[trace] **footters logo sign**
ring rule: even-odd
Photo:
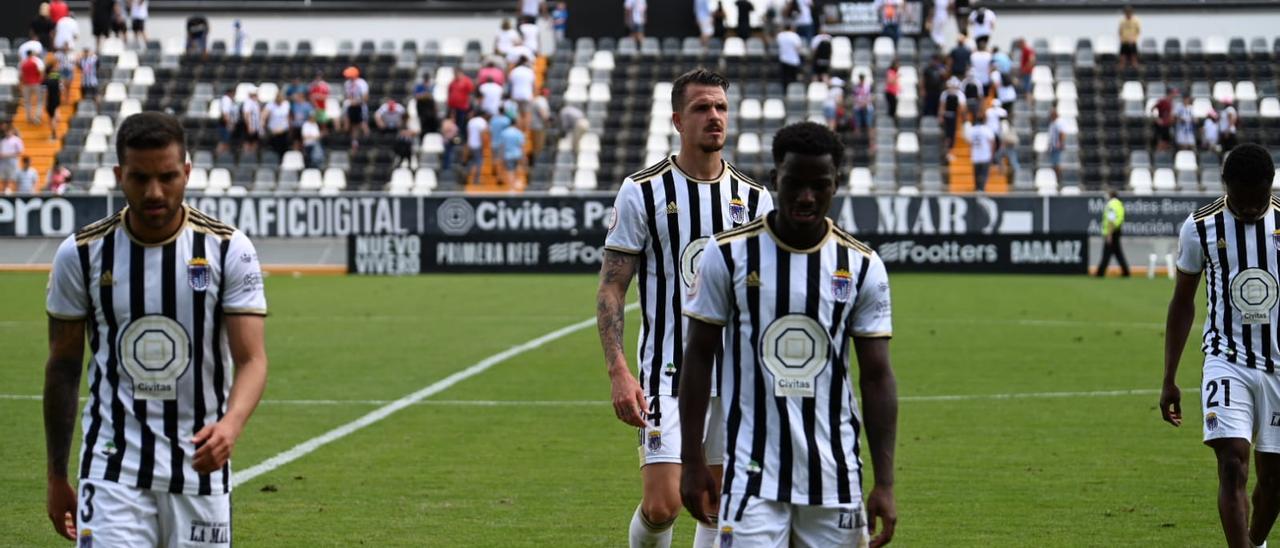
[[[891,271],[932,271],[1012,273],[1082,273],[1088,270],[1088,249],[1086,237],[1082,235],[1036,238],[994,235],[970,235],[966,236],[920,236],[907,238],[873,241],[871,245]]]

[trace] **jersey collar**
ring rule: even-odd
[[[143,247],[157,247],[166,245],[176,240],[188,226],[189,217],[188,210],[188,205],[184,202],[181,206],[181,210],[182,222],[174,233],[163,241],[152,243],[146,243],[136,238],[129,228],[128,217],[128,206],[122,209],[121,214],[123,218],[122,223],[125,232],[129,239],[135,243]]]
[[[814,245],[806,249],[798,249],[790,246],[783,242],[773,230],[770,223],[766,217],[764,225],[766,231],[770,236],[778,247],[791,253],[800,254],[809,254],[820,251],[831,237],[833,230],[833,221],[829,218],[825,218],[826,226],[826,231],[822,238]]]
[[[691,176],[680,167],[676,161],[677,155],[673,154],[669,157],[672,167],[688,180],[696,183],[707,184],[721,183],[729,172],[728,166],[722,156],[721,160],[721,171],[718,177],[711,179],[701,179]]]

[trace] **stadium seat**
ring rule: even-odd
[[[392,171],[390,178],[386,185],[388,190],[402,187],[408,189],[414,186],[414,172],[408,168],[404,167],[399,167]]]
[[[323,189],[340,190],[345,190],[347,187],[347,182],[346,173],[343,169],[331,167],[324,170],[322,183]]]
[[[1058,101],[1066,100],[1074,102],[1078,99],[1077,89],[1075,83],[1071,81],[1061,81],[1057,83],[1055,94]]]
[[[1221,103],[1228,100],[1233,100],[1235,94],[1234,87],[1230,81],[1219,81],[1214,83],[1212,95],[1213,100]]]
[[[266,104],[273,103],[280,92],[279,87],[275,82],[262,82],[257,86],[258,94],[258,100],[265,105]]]
[[[1251,101],[1256,101],[1259,99],[1256,86],[1253,81],[1241,81],[1236,84],[1234,94],[1236,100],[1240,102]]]
[[[887,36],[880,36],[875,39],[872,49],[875,61],[877,66],[886,67],[893,60],[896,54],[896,47],[893,39]]]
[[[434,190],[438,185],[437,176],[434,170],[426,168],[421,168],[415,171],[413,185],[416,190]]]
[[[109,190],[116,188],[117,182],[114,171],[111,167],[99,167],[94,170],[94,174],[91,186],[93,188],[99,188]],[[187,184],[190,188],[190,183]]]
[[[155,84],[156,80],[154,70],[148,66],[140,66],[133,73],[132,78],[130,83],[135,86],[150,86]]]
[[[114,128],[113,123],[110,117],[103,115],[96,115],[93,119],[89,130],[90,134],[97,134],[105,136],[111,136],[114,132]]]
[[[226,168],[214,168],[208,172],[208,188],[227,189],[232,185],[231,174]]]
[[[1052,70],[1046,65],[1037,65],[1033,68],[1032,77],[1032,81],[1034,85],[1039,85],[1043,84],[1052,86],[1054,80]]]
[[[118,70],[132,71],[139,67],[139,58],[136,52],[132,50],[124,50],[118,55],[115,67]]]
[[[103,94],[102,101],[108,103],[119,103],[123,101],[128,97],[126,88],[124,84],[119,82],[112,82],[107,85]]]
[[[582,151],[576,156],[576,168],[580,170],[599,171],[600,167],[600,163],[598,153],[594,152]]]
[[[1043,191],[1047,189],[1051,189],[1056,192],[1058,188],[1058,180],[1055,172],[1049,168],[1038,168],[1035,173],[1034,185],[1038,191]]]
[[[19,72],[17,67],[4,66],[6,67],[0,67],[0,86],[5,86],[10,87],[19,85]]]
[[[613,52],[601,50],[594,53],[589,66],[592,71],[612,71],[615,67]]]
[[[599,153],[601,149],[601,145],[599,135],[593,132],[589,132],[583,136],[579,144],[579,152],[592,152]]]
[[[206,169],[197,167],[193,167],[190,171],[187,182],[187,188],[194,190],[203,190],[209,187],[208,173]]]
[[[1152,188],[1157,191],[1171,191],[1176,189],[1176,178],[1173,170],[1168,168],[1159,168],[1154,171],[1152,182]]]
[[[1261,117],[1266,118],[1280,118],[1280,100],[1275,97],[1266,97],[1261,100],[1259,104],[1259,112]]]
[[[116,120],[121,122],[130,116],[142,112],[142,104],[140,100],[136,98],[128,98],[121,102],[120,108]]]
[[[592,103],[609,103],[612,97],[609,84],[602,82],[591,83],[589,90],[588,101]]]
[[[282,158],[281,157],[280,169],[285,170],[299,171],[305,169],[305,159],[300,151],[286,151]]]
[[[897,135],[895,146],[895,151],[900,154],[907,154],[911,155],[918,154],[920,150],[920,144],[916,133],[910,132],[902,132]]]
[[[577,170],[575,173],[573,186],[575,190],[594,190],[598,188],[596,172],[591,170]]]
[[[1183,150],[1176,153],[1174,163],[1174,169],[1178,171],[1196,171],[1197,169],[1196,157],[1195,152],[1188,150]]]
[[[851,192],[855,194],[869,194],[873,186],[871,173],[869,169],[865,167],[855,167],[850,171],[849,182],[849,187]]]
[[[744,40],[741,38],[736,36],[726,37],[722,53],[723,57],[728,58],[740,58],[746,56],[746,48]]]
[[[83,151],[90,153],[104,153],[108,151],[107,135],[96,133],[92,133],[87,136]]]
[[[1150,193],[1153,187],[1153,182],[1151,172],[1148,168],[1133,168],[1129,174],[1129,188],[1136,192],[1143,192]]]
[[[302,170],[299,181],[299,190],[304,191],[319,191],[323,186],[323,177],[321,171],[317,169],[312,168]]]

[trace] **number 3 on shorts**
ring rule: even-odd
[[[89,523],[92,519],[94,514],[93,503],[93,499],[96,489],[94,485],[90,484],[85,484],[81,486],[81,493],[83,500],[81,505],[80,516],[81,523]]]
[[[1225,407],[1230,407],[1231,403],[1230,396],[1230,379],[1225,378],[1221,379],[1210,380],[1206,383],[1205,390],[1207,394],[1205,402],[1205,408],[1212,408],[1221,405]],[[1221,387],[1221,401],[1219,401],[1219,390]]]

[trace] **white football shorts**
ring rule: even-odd
[[[231,512],[229,495],[181,495],[139,489],[104,480],[84,479],[79,484],[76,517],[79,547],[151,547],[158,546],[190,548],[199,547],[231,546]]]
[[[1280,453],[1280,378],[1275,374],[1269,374],[1263,369],[1254,369],[1232,364],[1219,357],[1206,356],[1201,385],[1201,398],[1203,417],[1204,441],[1227,438],[1239,438],[1251,441],[1256,451],[1268,453]]]
[[[721,548],[778,548],[801,547],[824,548],[866,548],[869,542],[865,512],[860,502],[843,505],[822,506],[785,503],[760,498],[726,494],[721,497],[719,523]]]
[[[639,454],[640,466],[657,463],[681,463],[681,442],[680,419],[677,397],[669,396],[648,397],[650,415],[645,419],[648,426],[639,430]],[[707,464],[711,466],[717,466],[723,464],[725,441],[725,420],[719,397],[711,397],[705,419],[704,448]]]

